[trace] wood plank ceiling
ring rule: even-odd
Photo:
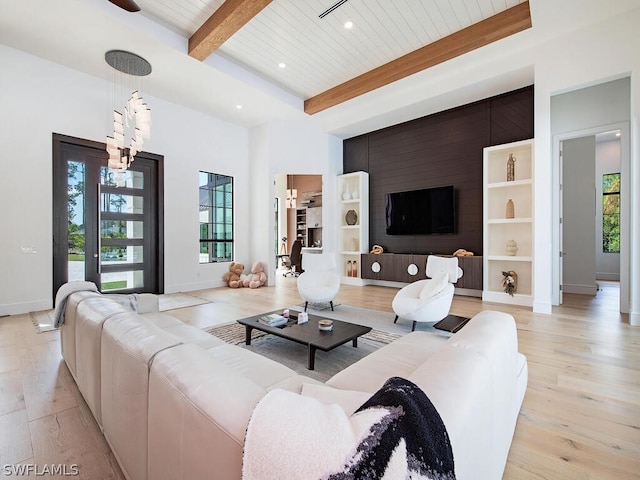
[[[189,39],[189,54],[202,61],[215,51],[305,99],[305,112],[313,114],[395,81],[531,27],[529,0],[348,0],[178,0],[137,0],[143,14],[165,25]],[[354,22],[350,30],[344,26],[347,21]],[[337,5],[337,7],[321,17],[322,13]]]

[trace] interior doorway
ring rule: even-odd
[[[570,301],[575,302],[575,295],[600,296],[606,291],[607,303],[611,305],[611,297],[615,294],[619,311],[624,313],[628,311],[628,237],[628,138],[626,125],[604,126],[590,131],[570,133],[556,138],[559,161],[559,279],[558,304],[564,304],[565,295],[571,295]]]
[[[322,213],[323,183],[321,174],[296,174],[287,173],[274,175],[275,197],[274,205],[276,224],[275,235],[278,240],[275,254],[278,259],[284,250],[287,254],[291,251],[294,241],[299,240],[306,252],[314,251],[321,252],[324,244],[324,233],[322,221]],[[280,261],[275,268],[281,268]]]

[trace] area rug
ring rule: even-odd
[[[164,311],[195,306],[211,302],[208,300],[184,293],[172,293],[170,294],[165,294],[159,295],[159,311]]]
[[[56,329],[54,325],[54,310],[52,309],[50,310],[41,311],[35,312],[30,312],[30,316],[35,328],[37,333],[49,332],[50,331],[55,331]]]
[[[223,340],[228,343],[236,345],[245,343],[246,329],[242,324],[234,323],[213,327],[206,329],[207,332]],[[388,332],[372,329],[370,332],[358,338],[364,339],[382,344],[387,344],[401,337],[401,334]],[[252,330],[252,341],[269,334],[256,330]]]
[[[310,302],[307,306],[307,311],[311,311],[312,314],[314,311],[318,312],[320,311],[331,310],[331,303],[320,303]],[[295,306],[303,310],[304,310],[305,304],[304,302]],[[333,302],[334,309],[341,304],[340,303]]]
[[[402,335],[374,330],[358,338],[358,347],[353,347],[351,341],[328,352],[317,350],[315,357],[315,370],[307,370],[308,347],[279,337],[255,330],[252,331],[252,341],[250,346],[245,345],[245,327],[237,323],[210,328],[206,331],[228,342],[264,356],[290,368],[299,374],[324,382],[337,373],[388,343],[389,343]]]
[[[206,331],[226,341],[267,357],[290,368],[298,373],[324,382],[340,371],[376,350],[411,331],[411,321],[394,323],[394,314],[346,305],[338,305],[333,312],[329,309],[320,312],[308,311],[320,316],[372,327],[372,331],[358,339],[358,347],[354,348],[350,342],[328,352],[316,351],[315,370],[307,370],[308,348],[294,342],[254,330],[252,332],[252,342],[250,346],[245,346],[245,327],[239,324],[233,323],[206,329]],[[427,331],[440,335],[449,336],[452,334],[433,329],[431,325],[419,325],[416,330]],[[293,311],[302,311],[304,307],[297,305],[288,308]]]

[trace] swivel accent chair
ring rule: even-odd
[[[322,254],[305,254],[303,260],[304,272],[299,277],[297,281],[298,292],[305,302],[305,312],[309,303],[329,303],[332,311],[334,308],[333,301],[339,292],[340,286],[340,278],[335,268],[335,255],[324,253]]]
[[[394,322],[395,324],[399,318],[412,321],[412,331],[415,330],[417,322],[435,323],[447,317],[451,306],[455,289],[453,285],[463,275],[463,271],[458,266],[458,257],[441,257],[429,254],[426,265],[426,275],[431,278],[416,281],[404,287],[397,293],[392,302],[392,307],[396,316]]]

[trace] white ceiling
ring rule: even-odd
[[[322,18],[318,16],[337,2],[334,0],[274,0],[219,48],[219,52],[233,61],[245,66],[303,98],[311,97],[435,41],[523,2],[517,0],[349,0]],[[223,2],[222,0],[136,0],[144,15],[189,38]],[[350,30],[343,26],[349,20],[354,24]],[[281,62],[286,64],[286,68],[278,68]]]
[[[136,0],[143,12],[128,13],[105,0],[0,0],[0,43],[99,78],[110,80],[110,69],[104,61],[104,52],[113,49],[129,50],[146,58],[154,66],[149,81],[150,94],[246,127],[256,126],[271,119],[298,120],[311,118],[302,111],[305,99],[464,27],[522,2],[516,0],[350,0],[322,19],[317,16],[335,0],[275,0],[203,62],[188,56],[188,38],[222,4],[224,0]],[[414,75],[310,117],[325,130],[343,137],[348,137],[533,83],[533,68],[521,68],[495,79],[485,75],[470,88],[425,89],[424,76]],[[536,41],[639,7],[637,0],[530,0],[533,28],[514,36]],[[355,22],[351,31],[343,28],[346,19]],[[279,61],[288,64],[284,70],[278,67]],[[403,98],[402,107],[394,101]]]

